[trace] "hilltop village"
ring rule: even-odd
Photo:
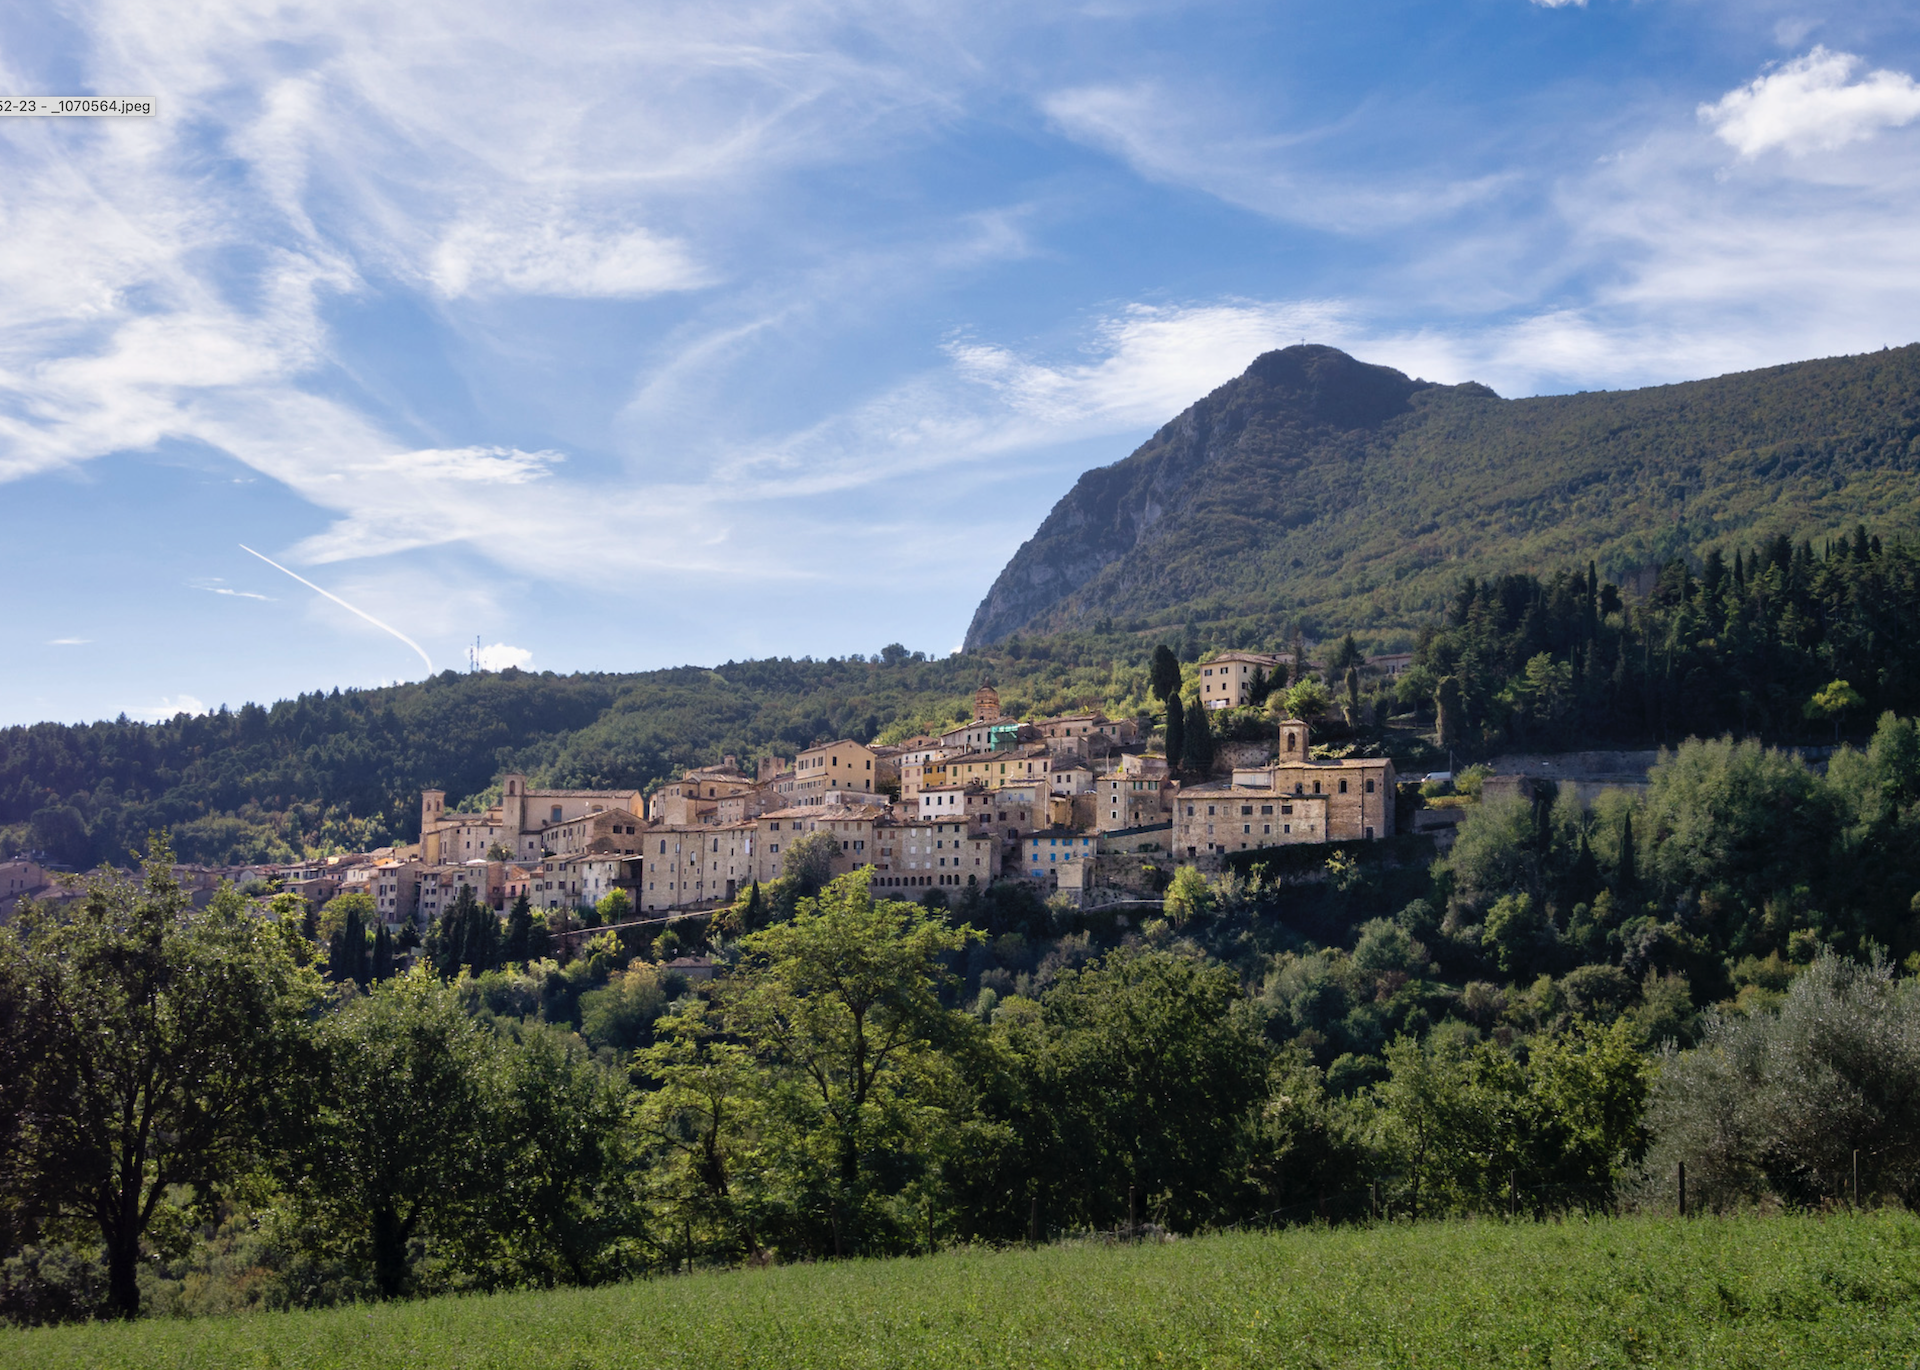
[[[1229,854],[1281,846],[1382,840],[1394,834],[1394,767],[1387,758],[1314,760],[1306,720],[1277,719],[1269,744],[1236,744],[1206,778],[1180,777],[1147,745],[1146,720],[1108,718],[1098,711],[1022,721],[1002,713],[998,691],[986,684],[975,693],[971,717],[942,732],[878,746],[840,738],[744,769],[731,755],[653,790],[540,790],[516,772],[498,777],[498,798],[482,810],[451,810],[442,790],[424,790],[418,843],[271,867],[180,873],[212,888],[220,878],[265,882],[319,907],[342,893],[364,893],[392,929],[428,926],[470,889],[477,902],[504,911],[524,895],[535,910],[583,911],[618,889],[643,916],[702,911],[731,904],[751,885],[781,876],[787,849],[807,834],[828,833],[840,844],[832,874],[870,867],[875,892],[905,899],[1013,880],[1079,905],[1150,896],[1180,863],[1218,871]],[[1253,682],[1275,669],[1278,657],[1230,651],[1199,667],[1199,700],[1213,710],[1244,704]],[[53,874],[23,859],[0,869],[0,899],[50,889]]]

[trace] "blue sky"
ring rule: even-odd
[[[476,0],[238,4],[79,0],[0,12],[0,93],[153,95],[153,120],[0,120],[0,512],[13,570],[0,722],[138,716],[398,679],[464,663],[476,636],[489,662],[573,671],[956,645],[993,575],[1083,468],[1112,461],[1265,349],[1309,338],[1436,380],[1481,379],[1507,396],[1645,384],[1910,342],[1920,335],[1920,38],[1911,6],[1700,0],[1317,4],[515,4]],[[395,631],[395,636],[241,549],[243,543]]]

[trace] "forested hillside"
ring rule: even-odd
[[[1086,473],[1003,570],[973,618],[968,647],[1114,618],[1133,628],[1236,616],[1296,619],[1311,636],[1354,629],[1382,644],[1406,637],[1447,602],[1462,579],[1594,560],[1604,577],[1626,585],[1670,559],[1786,536],[1820,542],[1863,522],[1898,530],[1920,525],[1920,345],[1666,386],[1507,401],[1481,385],[1435,386],[1318,346],[1295,346],[1259,357],[1246,373],[1194,404],[1124,461]]]
[[[1145,704],[1144,654],[1132,640],[1084,634],[1049,644],[930,661],[895,645],[869,659],[763,660],[631,674],[442,673],[426,681],[372,690],[317,692],[265,707],[254,704],[150,724],[121,719],[80,726],[47,723],[0,730],[0,855],[32,849],[73,864],[130,863],[151,830],[168,829],[183,860],[219,862],[290,860],[308,852],[363,849],[417,836],[421,788],[443,788],[454,802],[485,791],[503,769],[520,769],[555,787],[641,787],[730,752],[744,759],[775,750],[786,756],[818,739],[896,737],[963,718],[982,679],[995,680],[1010,711],[1059,710],[1094,702],[1125,710]]]

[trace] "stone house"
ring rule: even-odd
[[[876,830],[877,856],[873,881],[875,890],[889,893],[928,887],[962,888],[986,885],[999,876],[1001,868],[999,840],[991,833],[971,830],[967,822],[958,820],[918,821],[884,820]]]

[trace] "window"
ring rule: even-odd
[[[1293,805],[1282,805],[1280,810],[1283,815],[1291,815],[1293,812]]]
[[[1372,778],[1365,781],[1365,793],[1375,793],[1375,782]]]
[[[1216,806],[1212,805],[1209,805],[1207,811],[1209,816],[1214,816],[1216,812]]]
[[[1251,815],[1253,810],[1251,805],[1241,805],[1241,812],[1243,816]]]
[[[1261,805],[1261,810],[1262,815],[1271,815],[1274,810],[1273,805],[1269,804]]]
[[[1318,779],[1313,782],[1313,793],[1317,794],[1321,794],[1321,783]]]
[[[1374,838],[1374,831],[1373,827],[1369,826],[1364,829],[1365,839],[1370,840]]]
[[[1251,824],[1243,824],[1243,834],[1251,834]]]
[[[1348,781],[1344,778],[1339,781],[1339,792],[1343,794],[1348,793]]]

